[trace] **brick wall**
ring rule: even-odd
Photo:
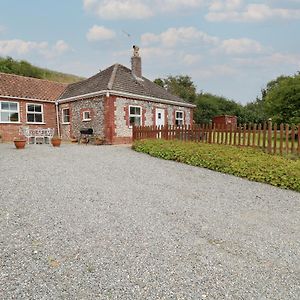
[[[23,126],[27,126],[32,129],[39,128],[57,128],[56,121],[56,116],[55,103],[42,102],[25,100],[16,100],[8,99],[4,98],[0,98],[0,101],[11,102],[19,102],[19,115],[20,123],[0,123],[0,132],[3,141],[13,141],[14,137],[19,137],[19,129]],[[27,124],[26,105],[27,103],[31,103],[42,104],[43,106],[44,124]]]

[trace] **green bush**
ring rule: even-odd
[[[157,140],[144,140],[134,142],[133,149],[139,152],[147,153],[155,157],[182,162],[193,166],[197,166],[245,178],[254,181],[266,183],[282,188],[294,190],[300,192],[300,159],[292,160],[284,157],[269,155],[257,149],[249,148],[242,148],[231,146],[188,142]]]

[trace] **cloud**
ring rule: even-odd
[[[151,17],[162,13],[175,12],[180,12],[188,10],[192,10],[196,8],[200,7],[208,0],[83,0],[83,6],[85,11],[95,14],[101,18],[106,19],[143,19]]]
[[[286,65],[296,66],[298,69],[300,66],[300,55],[298,54],[291,54],[285,53],[276,52],[256,58],[236,58],[235,57],[234,62],[241,66],[252,66],[256,68],[259,67],[272,67],[279,65],[279,66]]]
[[[198,30],[194,27],[180,27],[178,28],[170,28],[160,34],[146,33],[141,36],[141,41],[144,46],[150,45],[154,43],[160,43],[164,47],[173,47],[180,44],[194,43],[213,44],[218,43],[218,38],[211,36],[204,32]]]
[[[175,11],[185,9],[193,9],[202,6],[204,3],[204,1],[198,0],[155,0],[156,4],[155,7],[159,7],[159,10],[162,11]]]
[[[53,46],[50,46],[48,42],[40,42],[26,41],[18,39],[11,40],[0,40],[0,55],[4,56],[9,55],[24,55],[34,53],[41,55],[47,58],[55,57],[64,53],[70,50],[70,48],[66,42],[62,40],[57,41]]]
[[[300,9],[277,8],[273,8],[265,4],[258,4],[254,3],[246,5],[241,8],[242,4],[241,0],[228,0],[226,1],[213,1],[209,7],[209,13],[205,15],[206,20],[213,22],[229,21],[242,22],[257,22],[275,18],[284,19],[300,19]]]
[[[211,2],[209,5],[209,10],[213,11],[230,10],[238,9],[242,4],[242,0],[213,0],[215,1],[211,1]]]
[[[70,50],[70,48],[68,44],[64,41],[62,40],[58,40],[54,46],[53,45],[53,50],[58,54],[62,54]]]
[[[225,51],[225,53],[230,55],[235,54],[241,54],[258,53],[262,53],[265,49],[260,43],[254,40],[246,38],[243,38],[239,39],[231,39],[223,40],[218,50]]]
[[[147,18],[153,15],[153,13],[149,6],[143,3],[143,1],[135,0],[83,0],[83,6],[86,11],[94,13],[100,17],[104,19],[142,19]]]
[[[94,26],[90,28],[86,36],[87,40],[92,42],[93,41],[97,41],[110,40],[114,38],[115,38],[116,34],[114,31],[104,27],[105,26],[100,26],[94,25]]]
[[[202,55],[196,54],[185,54],[183,57],[183,63],[187,65],[193,65],[197,63],[202,60]]]

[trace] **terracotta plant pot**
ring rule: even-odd
[[[88,144],[89,143],[89,139],[84,137],[85,138],[81,138],[80,143],[84,144]]]
[[[55,147],[60,147],[61,143],[61,139],[59,138],[53,138],[52,137],[51,142],[54,148]]]
[[[78,143],[78,139],[76,138],[70,138],[71,143]]]
[[[102,145],[104,141],[102,140],[104,139],[99,138],[95,138],[94,143],[96,145]]]
[[[24,149],[26,144],[26,139],[15,139],[14,142],[16,148],[19,149]]]

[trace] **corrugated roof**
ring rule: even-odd
[[[110,90],[127,93],[167,100],[186,103],[184,100],[170,93],[165,89],[144,77],[143,76],[142,80],[135,77],[130,69],[120,64],[116,64],[111,66],[103,71],[83,81],[77,83],[71,84],[67,87],[65,91],[60,97],[60,99],[64,99],[83,95],[91,93],[98,92],[105,90]]]
[[[23,99],[33,99],[49,101],[56,101],[66,88],[68,84],[64,84],[51,81],[22,76],[11,74],[4,73],[0,73],[0,96],[4,96],[15,97]]]

